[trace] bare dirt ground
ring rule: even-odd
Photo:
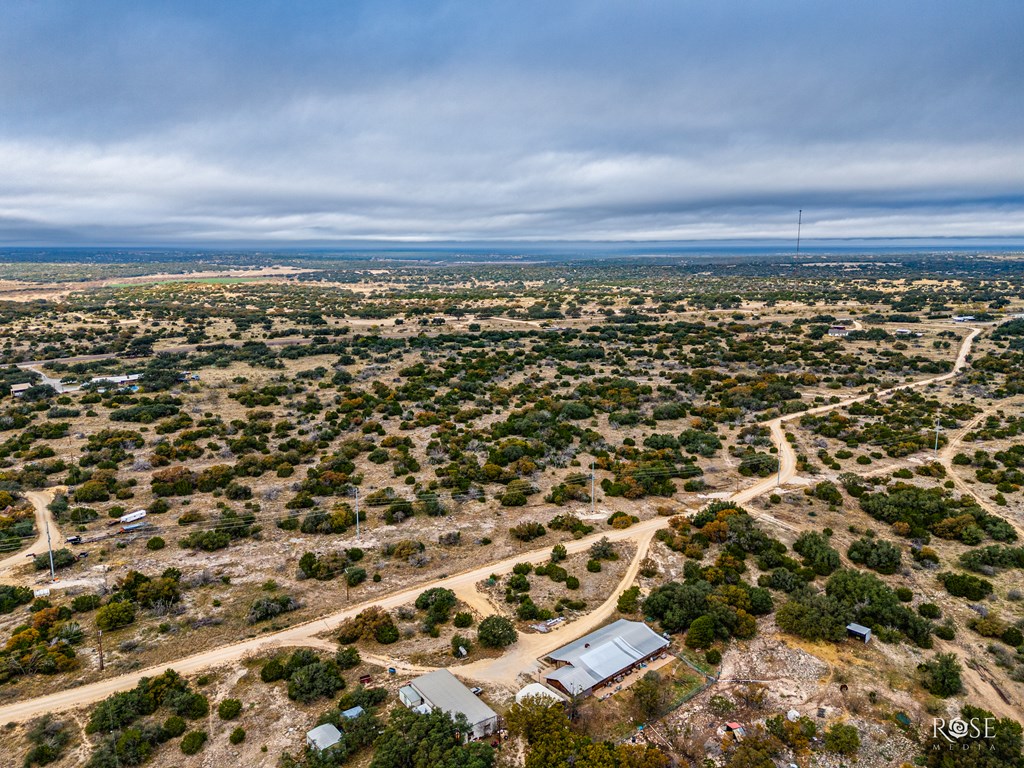
[[[35,512],[35,522],[36,538],[28,543],[23,549],[0,560],[0,575],[6,578],[14,578],[22,583],[36,581],[33,577],[35,571],[27,555],[47,552],[47,528],[49,528],[49,537],[55,550],[64,544],[61,532],[48,507],[58,489],[54,488],[42,491],[29,491],[25,495],[33,505]]]
[[[89,281],[41,283],[13,280],[0,280],[0,301],[12,301],[25,302],[41,300],[52,300],[64,298],[74,292],[111,286],[128,285],[140,285],[170,281],[189,281],[223,279],[265,280],[288,278],[301,274],[316,272],[317,270],[294,267],[274,266],[259,269],[247,268],[216,270],[206,270],[184,273],[157,273],[139,276],[115,277]]]
[[[465,665],[464,672],[468,678],[485,680],[514,680],[527,665],[567,641],[599,626],[614,612],[617,591],[597,609],[573,623],[574,631],[561,633],[557,630],[546,635],[526,636],[499,660],[479,662],[479,666]],[[174,661],[174,668],[185,675],[212,665],[226,663],[266,649],[307,643],[325,629],[330,630],[365,606],[357,605],[327,617],[261,637],[222,647]],[[62,691],[38,698],[13,703],[0,708],[0,720],[24,720],[46,711],[61,710],[93,702],[114,692],[132,686],[143,676],[160,672],[164,665],[85,685],[71,691]],[[409,602],[424,588],[438,585],[462,591],[473,586],[491,573],[508,573],[516,562],[525,560],[536,564],[547,560],[551,549],[546,547],[465,572],[395,592],[373,602],[385,608],[394,608]],[[796,454],[784,437],[782,423],[795,415],[768,422],[780,454],[781,470],[778,476],[766,478],[735,494],[732,500],[746,503],[782,484],[790,483],[795,474]],[[653,518],[622,531],[609,531],[606,535],[613,541],[630,539],[637,541],[637,552],[623,585],[627,586],[635,579],[640,560],[656,530],[665,525],[664,518]],[[894,388],[875,394],[882,397],[901,388],[925,386],[951,379],[964,367],[972,343],[981,328],[974,328],[962,341],[953,371]],[[565,543],[570,553],[581,552],[600,536],[594,535]],[[819,407],[815,412],[824,412],[867,398],[863,395]]]

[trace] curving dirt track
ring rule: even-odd
[[[47,507],[53,499],[56,489],[49,489],[44,491],[29,491],[25,495],[34,506],[35,514],[36,539],[28,546],[5,558],[0,561],[0,575],[7,577],[8,573],[20,565],[24,565],[28,562],[26,555],[31,552],[37,554],[47,551],[47,525],[49,525],[50,537],[54,548],[59,548],[62,541],[61,534],[55,520]]]
[[[246,656],[277,648],[301,646],[326,647],[331,644],[316,636],[336,629],[341,622],[371,605],[392,609],[411,602],[426,588],[441,587],[464,593],[493,573],[510,573],[515,563],[526,561],[536,564],[549,560],[550,548],[544,547],[447,577],[409,587],[377,600],[361,603],[331,614],[278,632],[223,646],[163,664],[74,688],[0,707],[0,723],[24,721],[44,713],[65,710],[95,702],[113,693],[134,687],[141,678],[154,676],[170,668],[187,675],[214,666],[238,661]],[[542,635],[524,636],[501,657],[472,663],[459,669],[470,678],[484,680],[508,680],[529,667],[539,656],[600,625],[614,610],[619,590],[615,590],[605,602],[592,612],[558,630]],[[901,390],[923,387],[951,379],[964,368],[973,343],[981,328],[973,328],[961,343],[953,370],[946,373],[774,419],[767,423],[779,450],[780,472],[732,495],[729,500],[745,503],[793,479],[796,473],[796,454],[784,436],[783,423],[798,418],[805,413],[820,414],[874,397],[884,397]],[[564,543],[569,553],[583,552],[604,535],[611,541],[635,540],[639,546],[621,587],[631,583],[650,542],[657,530],[667,525],[667,518],[657,517],[626,529],[602,532]]]

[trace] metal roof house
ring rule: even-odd
[[[553,662],[556,668],[544,675],[547,683],[569,695],[585,695],[663,652],[670,642],[652,630],[645,623],[620,619],[585,636],[549,654],[547,658]]]
[[[11,396],[15,398],[20,398],[26,390],[30,389],[32,385],[31,383],[19,383],[11,385],[10,392]]]
[[[327,723],[318,726],[307,732],[306,737],[307,744],[310,748],[320,751],[331,747],[338,743],[342,737],[341,733],[333,724]]]
[[[446,669],[439,669],[415,679],[399,690],[399,699],[407,708],[426,714],[437,708],[453,716],[464,715],[469,722],[470,732],[464,736],[467,740],[483,738],[497,731],[498,715],[475,695],[452,674]]]
[[[848,637],[853,637],[866,643],[870,642],[871,634],[871,629],[862,625],[854,623],[851,623],[847,625],[846,629]]]

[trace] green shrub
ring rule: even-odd
[[[546,531],[545,527],[541,524],[536,522],[524,522],[509,529],[509,532],[512,537],[523,542],[528,542],[545,535]],[[510,506],[504,502],[508,494],[502,497],[502,503],[506,506]],[[524,496],[521,503],[527,503]]]
[[[300,607],[298,602],[288,595],[282,595],[277,597],[266,596],[257,598],[252,604],[247,617],[248,623],[253,624],[275,617],[283,613],[292,611]]]
[[[348,646],[339,650],[335,657],[335,661],[340,670],[348,670],[357,667],[361,662],[361,657],[357,648],[353,646]]]
[[[246,732],[244,728],[240,727],[236,727],[229,736],[229,742],[233,745],[241,744],[246,739]]]
[[[180,715],[172,715],[165,720],[162,727],[165,734],[170,738],[175,738],[180,736],[185,733],[187,726],[186,721]]]
[[[483,647],[496,648],[504,648],[516,642],[518,634],[512,622],[503,616],[491,615],[482,620],[478,629],[478,640]]]
[[[269,683],[284,679],[285,675],[285,668],[283,664],[279,659],[275,657],[267,661],[261,669],[260,675],[262,682]]]
[[[135,608],[130,602],[112,602],[98,609],[96,617],[96,624],[99,629],[109,631],[121,628],[129,625],[135,621]]]
[[[188,733],[184,736],[180,744],[181,751],[187,755],[192,755],[196,754],[203,749],[208,739],[208,734],[204,731],[196,730]]]
[[[848,556],[852,562],[864,565],[883,574],[895,574],[901,565],[901,553],[899,548],[887,541],[865,537],[853,542],[848,550]]]
[[[827,750],[848,756],[856,754],[860,748],[860,737],[857,728],[851,725],[835,723],[824,734],[824,745]]]
[[[952,596],[965,597],[970,600],[981,600],[993,592],[993,585],[989,581],[971,575],[948,572],[939,573],[937,578]]]
[[[918,670],[923,674],[922,684],[928,691],[937,696],[945,698],[960,693],[963,689],[961,677],[962,668],[954,653],[939,653],[932,659],[918,666]]]
[[[72,601],[71,606],[73,611],[77,613],[82,613],[97,609],[102,604],[102,598],[96,594],[77,595]]]
[[[715,640],[715,621],[710,615],[702,615],[693,621],[690,625],[687,631],[685,643],[687,647],[694,649],[706,648]]]
[[[240,700],[232,698],[228,698],[220,702],[217,709],[218,715],[222,720],[231,720],[238,717],[242,710],[242,704]]]
[[[54,570],[59,570],[70,566],[77,561],[76,557],[69,549],[64,548],[52,551],[53,563]],[[50,558],[48,553],[43,553],[34,558],[33,563],[35,570],[41,571],[50,569]]]
[[[330,698],[345,687],[345,681],[341,678],[337,665],[332,662],[318,661],[302,667],[291,674],[287,689],[288,697],[301,703],[309,703],[319,698]]]

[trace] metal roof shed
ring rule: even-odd
[[[306,736],[307,745],[311,748],[320,751],[331,747],[338,743],[342,737],[342,733],[333,725],[328,723],[316,727],[309,731]]]
[[[849,623],[846,628],[848,637],[853,637],[867,643],[870,641],[871,635],[871,629],[862,625],[855,623]]]

